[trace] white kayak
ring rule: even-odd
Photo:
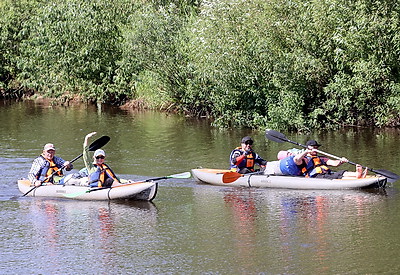
[[[227,186],[249,187],[270,188],[301,189],[319,189],[323,190],[336,189],[350,189],[373,188],[385,188],[387,180],[385,177],[372,175],[368,175],[364,178],[348,177],[341,179],[332,179],[308,178],[297,176],[281,176],[258,174],[239,174],[230,170],[216,169],[192,169],[192,174],[195,179],[200,182],[214,185]]]
[[[18,180],[18,187],[21,192],[25,194],[32,189],[34,189],[25,196],[40,197],[64,198],[80,200],[116,200],[121,199],[150,201],[154,199],[157,193],[158,185],[155,181],[130,182],[109,188],[103,188],[74,185],[46,185],[35,188],[31,185],[30,181],[26,179]]]

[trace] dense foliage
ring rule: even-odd
[[[78,95],[87,100],[118,104],[133,100],[151,108],[174,109],[195,117],[211,117],[217,127],[242,127],[304,130],[328,127],[355,126],[400,126],[400,80],[399,76],[400,40],[400,4],[395,1],[293,0],[252,0],[143,0],[139,1],[121,0],[110,1],[100,0],[87,1],[83,0],[1,0],[0,5],[0,90],[3,96],[19,97],[28,93],[67,100]]]

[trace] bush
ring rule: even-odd
[[[159,0],[139,1],[117,0],[112,2],[101,0],[90,1],[78,0],[26,1],[20,2],[5,0],[0,6],[4,15],[1,19],[0,61],[0,90],[34,90],[47,96],[69,97],[79,94],[90,100],[121,104],[130,99],[135,99],[152,108],[174,109],[191,116],[213,118],[213,125],[220,127],[246,127],[309,131],[313,129],[332,128],[347,126],[400,126],[399,62],[400,49],[399,20],[400,4],[394,1],[377,1],[359,0],[351,2],[342,0],[310,1],[256,0],[252,1],[238,0],[201,1],[195,0]]]
[[[112,2],[99,0],[91,1],[70,0],[66,1],[57,1],[45,2],[34,16],[24,24],[22,31],[31,34],[21,45],[21,54],[18,59],[18,67],[21,73],[18,77],[22,84],[52,97],[66,95],[73,93],[80,93],[92,100],[118,102],[122,100],[124,90],[115,79],[116,71],[118,67],[117,63],[121,56],[121,37],[120,26],[126,21],[128,12],[133,8],[128,1],[122,1]]]

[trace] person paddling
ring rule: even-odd
[[[252,147],[254,142],[250,136],[247,136],[241,139],[241,147],[238,147],[233,150],[230,155],[230,167],[232,171],[237,172],[242,174],[254,172],[254,168],[255,164],[259,165],[263,171],[267,163],[267,162],[256,153],[254,152]]]
[[[89,152],[88,141],[90,137],[94,136],[97,132],[93,132],[87,135],[86,135],[83,146],[84,148],[83,153],[83,157],[85,165],[88,175],[89,185],[92,187],[109,187],[119,185],[121,181],[115,174],[111,169],[105,162],[106,155],[104,150],[98,149],[94,152],[93,161],[92,163],[89,163]]]
[[[303,153],[306,166],[302,169],[303,175],[307,177],[320,178],[339,179],[345,177],[356,177],[358,178],[365,177],[367,172],[367,168],[363,173],[361,165],[356,165],[356,172],[349,172],[345,170],[334,172],[328,167],[330,166],[337,167],[349,161],[343,157],[337,160],[333,160],[323,156],[319,156],[317,151],[321,144],[314,140],[310,140],[306,142],[307,149],[305,153]]]
[[[34,186],[38,187],[42,185],[57,184],[57,179],[63,176],[62,167],[69,171],[73,169],[73,165],[68,161],[66,161],[60,157],[54,155],[56,151],[54,144],[48,143],[44,147],[41,155],[34,160],[32,164],[31,168],[28,174],[28,178]]]
[[[344,170],[334,172],[327,166],[337,166],[348,162],[346,158],[342,158],[339,160],[332,160],[328,158],[318,156],[316,150],[321,145],[312,139],[308,144],[307,150],[292,149],[285,151],[280,151],[277,155],[278,161],[269,161],[264,174],[277,175],[304,176],[307,177],[324,178],[337,179],[345,177],[354,178],[362,178],[366,176],[367,168],[363,173],[361,165],[356,164],[356,172],[351,172]]]

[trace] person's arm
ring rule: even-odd
[[[66,161],[60,157],[56,156],[54,156],[54,161],[57,167],[59,168],[63,167],[68,171],[72,170],[73,168],[73,164],[68,161]]]
[[[30,170],[28,174],[28,178],[32,184],[33,184],[36,186],[40,186],[41,184],[41,183],[38,179],[37,181],[37,177],[41,168],[41,164],[38,158],[33,161],[33,162]]]
[[[335,167],[339,166],[344,163],[346,163],[349,161],[346,158],[342,157],[342,158],[338,160],[334,160],[330,159],[326,160],[326,164],[329,166],[333,166]]]
[[[231,162],[232,165],[236,165],[236,166],[240,164],[245,158],[247,156],[244,154],[240,154],[242,153],[238,150],[236,149],[232,151],[231,156],[230,158]]]
[[[304,151],[300,153],[295,155],[293,159],[294,163],[297,165],[301,165],[305,156],[309,153],[309,150],[304,150]]]
[[[252,153],[255,154],[255,160],[257,164],[261,167],[265,167],[267,163],[267,161],[265,160],[259,155],[253,151]]]
[[[93,132],[88,134],[87,134],[84,140],[83,147],[83,157],[84,163],[88,173],[90,173],[90,168],[91,166],[89,160],[89,151],[88,142],[89,138],[95,135],[96,135],[97,132]]]

